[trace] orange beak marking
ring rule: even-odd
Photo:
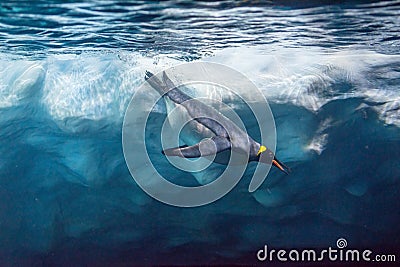
[[[275,160],[273,160],[272,163],[282,171],[285,172],[285,169]]]

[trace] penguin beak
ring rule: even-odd
[[[275,157],[274,158],[272,162],[272,164],[282,171],[283,172],[288,175],[291,171],[290,168],[285,165],[281,162]]]

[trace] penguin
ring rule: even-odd
[[[179,147],[164,149],[162,153],[168,156],[175,156],[187,158],[196,158],[215,155],[214,162],[226,165],[229,163],[230,153],[233,151],[244,154],[248,153],[248,158],[247,162],[254,161],[273,165],[286,174],[290,174],[290,168],[278,160],[270,149],[263,145],[257,142],[243,130],[221,113],[214,108],[196,99],[194,99],[175,86],[164,71],[162,75],[162,81],[147,70],[145,74],[145,79],[164,99],[167,104],[170,100],[176,105],[180,105],[192,119],[189,126],[202,138],[199,142],[192,145],[187,144]]]

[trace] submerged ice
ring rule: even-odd
[[[60,263],[65,255],[72,255],[70,261],[90,262],[92,253],[100,253],[106,262],[117,262],[121,255],[133,262],[152,264],[162,262],[203,263],[250,257],[265,244],[278,247],[331,246],[340,237],[346,237],[351,246],[372,247],[383,246],[393,249],[400,244],[399,236],[400,126],[398,57],[367,52],[355,53],[351,51],[329,54],[291,49],[266,55],[256,49],[227,49],[203,60],[226,64],[244,73],[261,89],[269,101],[277,126],[277,156],[293,169],[288,177],[273,169],[261,187],[251,195],[247,190],[254,164],[249,164],[246,174],[236,188],[224,198],[210,205],[196,209],[179,209],[163,205],[147,196],[133,181],[124,162],[121,144],[121,129],[125,109],[136,88],[143,82],[145,69],[156,71],[180,62],[166,56],[157,61],[139,54],[106,54],[56,55],[40,60],[2,60],[0,66],[0,258],[7,264],[17,265],[37,262],[39,258],[48,263]],[[196,177],[172,168],[159,151],[159,125],[166,108],[161,105],[148,127],[152,135],[147,139],[149,152],[155,165],[173,181],[193,186],[207,182],[212,173],[221,171],[215,166]],[[199,260],[183,255],[191,249],[208,256]],[[138,110],[147,108],[145,98]],[[239,105],[233,105],[238,112],[243,112]]]

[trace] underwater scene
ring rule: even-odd
[[[190,266],[307,265],[346,264],[391,266],[400,260],[400,1],[327,1],[187,1],[83,1],[33,0],[29,1],[1,1],[0,6],[0,266]],[[258,95],[248,87],[241,87],[241,93],[251,98],[255,106],[267,99],[276,132],[270,132],[276,145],[274,152],[279,159],[256,188],[249,190],[253,174],[260,162],[251,161],[231,191],[207,204],[188,207],[166,204],[148,194],[133,176],[151,180],[153,174],[144,167],[138,172],[131,171],[123,142],[125,125],[129,125],[129,150],[134,151],[142,145],[158,172],[172,183],[188,187],[198,187],[212,183],[227,167],[216,162],[196,173],[180,170],[168,161],[163,150],[161,130],[170,110],[168,103],[161,100],[153,105],[147,99],[158,92],[143,85],[149,76],[188,63],[204,63],[226,67],[246,77],[262,94]],[[221,101],[241,118],[248,133],[256,142],[260,142],[260,130],[250,109],[239,99],[229,98],[220,91],[202,87],[192,87],[189,96]],[[123,120],[130,111],[149,113],[144,131]],[[213,72],[205,67],[199,71],[206,76],[213,76]],[[196,119],[213,131],[212,123]],[[257,158],[264,150],[259,145],[255,150]],[[193,145],[180,141],[179,145]]]

